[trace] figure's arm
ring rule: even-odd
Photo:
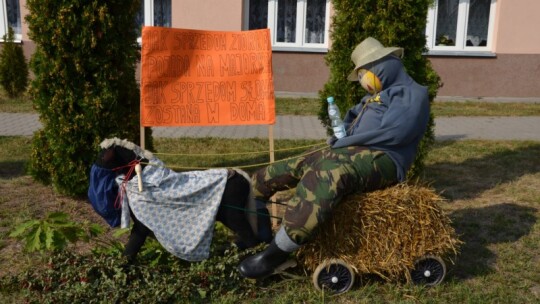
[[[357,105],[347,111],[343,119],[345,130],[349,130],[350,127],[352,122],[354,121],[359,114],[359,110],[362,108]]]
[[[401,145],[408,144],[418,136],[424,132],[429,116],[429,103],[426,95],[426,100],[417,100],[405,103],[392,102],[382,118],[380,126],[373,129],[359,130],[353,135],[347,136],[336,141],[332,147],[337,148],[355,145]]]

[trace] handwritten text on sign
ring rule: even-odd
[[[275,120],[275,103],[273,82],[271,48],[268,29],[251,31],[231,32],[189,30],[155,27],[144,27],[142,34],[141,116],[141,126],[241,125],[262,124],[273,124]]]

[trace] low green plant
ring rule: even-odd
[[[163,263],[152,264],[142,255],[139,264],[129,265],[119,252],[94,252],[85,255],[67,251],[53,252],[46,268],[36,269],[16,276],[4,277],[0,281],[5,290],[15,290],[19,288],[25,301],[29,303],[40,303],[69,302],[78,303],[92,301],[100,303],[207,303],[219,298],[223,295],[232,293],[242,298],[256,294],[254,282],[242,279],[236,270],[239,260],[252,250],[240,254],[234,246],[202,262],[189,263],[176,258],[168,253],[163,256]]]
[[[83,225],[69,220],[68,215],[62,212],[53,212],[46,215],[46,218],[41,220],[35,219],[27,221],[15,227],[9,236],[23,240],[25,244],[25,248],[28,252],[49,250],[47,251],[58,251],[63,249],[70,243],[75,243],[79,241],[87,241],[91,238],[103,233],[103,228],[96,224]]]
[[[10,98],[18,97],[25,92],[28,84],[29,71],[27,63],[21,46],[14,42],[14,32],[12,28],[8,26],[8,34],[3,36],[4,44],[0,56],[0,84],[4,89]]]

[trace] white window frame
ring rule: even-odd
[[[304,43],[305,37],[306,9],[308,0],[297,0],[296,30],[295,42],[277,42],[277,35],[278,0],[268,0],[268,11],[267,26],[270,30],[271,33],[272,51],[287,51],[310,52],[327,52],[329,46],[330,13],[331,0],[326,0],[325,17],[324,43]],[[245,30],[249,24],[249,0],[245,0],[244,3],[245,11],[244,20]]]
[[[7,7],[7,5],[6,0],[0,0],[0,12],[1,16],[0,29],[0,41],[4,42],[3,35],[7,35],[8,29]],[[20,43],[22,40],[22,34],[20,33],[15,33],[14,36],[14,42]],[[21,4],[19,0],[19,19],[21,19],[21,25],[22,23],[21,14],[20,10]]]
[[[154,24],[153,11],[154,9],[153,4],[154,0],[144,0],[143,7],[144,5],[144,17],[143,26],[153,26]],[[136,42],[140,45],[142,45],[142,37],[138,37]]]
[[[436,30],[438,5],[439,1],[435,0],[433,6],[428,9],[426,32],[428,54],[457,55],[461,54],[466,55],[471,55],[475,53],[479,55],[484,54],[491,54],[493,43],[493,37],[496,9],[496,4],[497,0],[491,0],[490,13],[488,27],[488,33],[486,46],[466,46],[467,36],[467,25],[469,13],[469,8],[470,0],[459,0],[456,39],[454,46],[447,46],[435,45],[436,41]]]

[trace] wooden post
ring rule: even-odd
[[[141,125],[140,128],[140,146],[144,151],[145,147],[145,127]]]
[[[269,153],[270,163],[272,163],[275,161],[274,154],[274,140],[273,129],[273,125],[269,125],[268,131],[269,145]],[[272,219],[272,224],[276,229],[278,225],[278,219],[274,216],[277,216],[277,206],[276,204],[272,204],[271,211]]]
[[[269,125],[268,133],[269,141],[269,158],[271,163],[275,162],[274,161],[274,142],[273,129],[273,125]]]

